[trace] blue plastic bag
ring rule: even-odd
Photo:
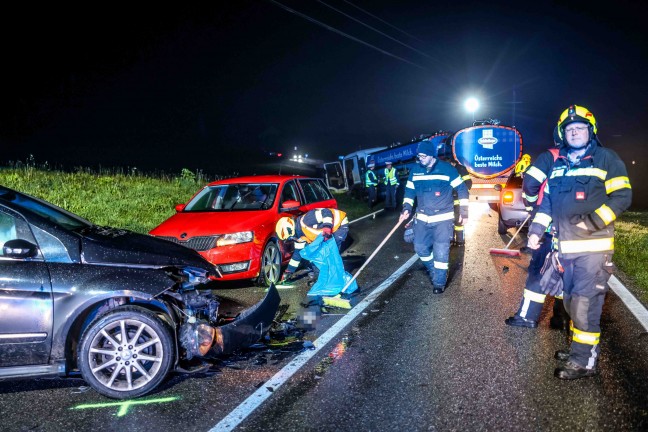
[[[352,277],[349,273],[345,271],[342,259],[339,253],[337,245],[334,239],[325,242],[321,233],[313,242],[305,247],[301,252],[301,257],[308,260],[316,266],[320,270],[318,279],[306,295],[311,296],[334,296],[340,293],[346,284]],[[344,292],[348,294],[352,293],[359,288],[355,280]]]

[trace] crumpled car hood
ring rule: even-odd
[[[93,226],[82,233],[82,255],[85,262],[100,264],[116,264],[150,266],[156,267],[175,266],[181,267],[188,266],[200,268],[212,273],[216,273],[215,267],[199,255],[196,251],[168,241],[122,229]]]

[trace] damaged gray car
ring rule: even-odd
[[[254,343],[269,329],[281,300],[273,285],[263,300],[224,325],[219,317],[219,301],[208,287],[217,269],[193,250],[153,237],[119,229],[96,226],[78,216],[44,201],[0,186],[0,347],[0,380],[32,377],[81,375],[85,381],[101,394],[120,399],[142,396],[154,390],[172,370],[182,370],[188,359],[198,356],[225,354]]]

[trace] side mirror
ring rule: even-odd
[[[38,253],[38,247],[34,244],[28,241],[21,239],[14,239],[6,242],[3,247],[3,256],[11,258],[18,258],[22,259],[35,257]]]
[[[298,210],[301,204],[298,201],[294,200],[287,200],[282,203],[281,207],[281,211],[284,212],[294,211]]]
[[[499,192],[502,190],[502,185],[500,184],[495,184],[494,187],[495,190]]]
[[[187,204],[177,204],[175,207],[176,212],[181,212],[185,209],[186,205]]]

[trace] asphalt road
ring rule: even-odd
[[[507,239],[496,234],[496,214],[485,210],[481,215],[475,206],[467,232],[468,241],[465,249],[453,248],[451,255],[451,279],[446,293],[434,296],[425,272],[418,261],[338,336],[336,337],[235,429],[252,431],[355,430],[387,431],[401,430],[648,430],[648,334],[613,293],[609,293],[603,316],[600,375],[566,383],[553,377],[555,350],[568,346],[567,333],[549,329],[550,304],[546,305],[540,328],[534,330],[505,327],[503,320],[514,312],[519,302],[529,257],[499,257],[488,255],[489,247],[503,247]],[[208,431],[294,358],[295,352],[275,348],[271,353],[263,349],[217,363],[207,374],[174,376],[156,393],[126,404],[105,398],[85,387],[81,379],[47,379],[0,382],[0,431],[60,431],[119,430],[146,431]],[[353,242],[344,254],[347,270],[357,269],[397,221],[393,212],[352,224]],[[413,255],[412,246],[403,242],[400,229],[358,279],[364,294],[378,286]],[[255,302],[263,296],[263,290],[241,284],[228,286],[219,293],[244,306]],[[279,292],[293,310],[307,289],[304,282],[299,288]],[[313,340],[339,319],[340,315],[326,315],[306,338]]]

